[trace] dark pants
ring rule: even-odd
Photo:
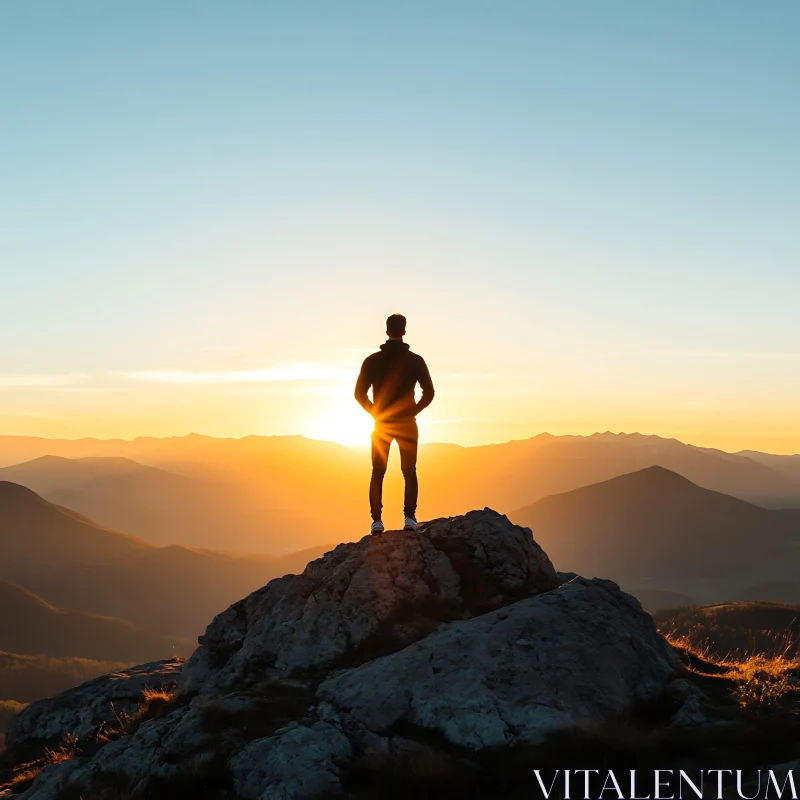
[[[369,493],[372,521],[381,519],[383,482],[388,463],[391,441],[396,440],[399,446],[401,467],[405,482],[404,511],[405,516],[415,516],[418,494],[418,484],[416,470],[418,435],[416,420],[412,418],[407,420],[376,422],[372,438],[372,473]]]

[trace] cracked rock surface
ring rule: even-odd
[[[233,757],[230,764],[236,791],[245,800],[289,799],[314,797],[336,788],[339,783],[339,770],[337,764],[353,754],[353,748],[347,737],[333,725],[320,721],[308,726],[294,725],[271,736],[253,741]]]
[[[347,662],[364,661],[402,648],[432,632],[440,622],[466,618],[557,587],[558,579],[548,557],[534,541],[528,529],[512,525],[506,517],[489,510],[433,521],[415,536],[401,530],[363,538],[359,542],[343,544],[307,566],[304,573],[276,579],[215,617],[183,673],[181,691],[187,693],[222,690],[268,670],[276,677],[324,669]]]
[[[639,700],[645,701],[660,693],[679,665],[676,656],[637,602],[609,581],[578,578],[558,589],[464,622],[455,622],[401,651],[329,679],[319,686],[319,697],[333,709],[346,712],[374,732],[388,731],[401,722],[440,732],[450,743],[472,749],[539,742],[550,732],[613,719]]]

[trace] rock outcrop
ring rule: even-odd
[[[232,758],[230,765],[237,794],[248,800],[260,800],[265,797],[312,798],[336,790],[339,784],[339,769],[337,765],[353,755],[353,747],[349,739],[338,727],[319,720],[309,726],[295,725],[277,735],[257,740],[249,744]]]
[[[154,662],[96,678],[52,698],[32,703],[10,720],[6,738],[8,750],[22,752],[39,744],[55,744],[67,734],[76,738],[94,737],[107,725],[115,723],[122,717],[136,713],[146,690],[174,691],[184,664],[183,659],[175,658],[169,660]]]
[[[182,672],[179,697],[164,714],[145,721],[127,737],[86,747],[73,760],[45,768],[24,796],[28,800],[57,800],[62,796],[90,795],[97,787],[114,785],[127,797],[171,796],[190,779],[205,787],[220,785],[221,796],[261,800],[335,795],[343,774],[355,758],[430,747],[414,740],[414,730],[467,754],[503,746],[537,743],[553,732],[610,721],[669,690],[682,672],[681,663],[637,601],[609,581],[573,577],[563,584],[529,532],[489,509],[431,523],[418,533],[390,532],[340,546],[308,566],[302,575],[279,578],[216,617]],[[91,683],[44,702],[12,726],[12,745],[55,738],[72,732],[90,739],[102,712],[83,719],[74,708],[101,695]],[[167,667],[150,667],[154,676]]]
[[[335,712],[345,712],[372,731],[386,732],[403,723],[438,732],[452,744],[474,749],[539,742],[550,732],[613,719],[624,713],[636,700],[645,701],[659,694],[678,668],[677,657],[635,600],[609,581],[577,578],[553,592],[519,602],[469,621],[453,623],[406,649],[334,677],[322,683],[317,694]]]
[[[527,530],[513,525],[503,516],[488,510],[430,522],[418,536],[399,531],[366,537],[356,543],[343,544],[307,566],[304,572],[275,580],[215,617],[183,673],[181,691],[188,694],[222,690],[265,675],[275,678],[320,672],[333,666],[364,661],[397,650],[431,633],[441,622],[467,618],[555,588],[559,584],[553,566]]]

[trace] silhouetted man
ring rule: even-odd
[[[378,351],[364,360],[355,388],[355,399],[375,418],[375,427],[372,436],[372,473],[369,492],[372,519],[371,534],[384,532],[382,520],[382,491],[391,442],[396,439],[400,452],[401,468],[405,482],[404,511],[405,519],[404,530],[418,531],[416,516],[418,489],[416,469],[418,434],[416,415],[433,401],[434,389],[425,360],[410,350],[403,340],[406,330],[406,317],[394,313],[386,321],[388,341]],[[420,401],[415,401],[415,389],[418,382],[422,390]],[[372,387],[372,401],[367,395]]]

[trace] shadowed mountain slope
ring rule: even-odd
[[[696,605],[696,601],[687,595],[672,591],[655,589],[639,589],[635,588],[631,589],[625,589],[638,599],[642,606],[648,613],[653,614],[663,609],[671,609],[681,607]]]
[[[47,502],[26,487],[0,481],[0,579],[22,586],[54,604],[85,612],[121,618],[148,631],[179,636],[196,636],[211,615],[234,599],[259,587],[266,581],[297,567],[308,556],[321,554],[322,549],[284,558],[232,556],[224,553],[192,550],[176,546],[160,548],[98,525],[80,515]]]
[[[62,565],[105,564],[145,553],[152,548],[142,541],[97,525],[76,512],[51,504],[26,487],[2,480],[0,488],[0,569],[7,575],[30,569],[37,569],[37,561]]]
[[[0,581],[0,650],[25,655],[67,656],[128,662],[153,660],[184,652],[190,642],[181,643],[146,633],[119,619],[88,614],[55,607],[36,595],[16,585]]]
[[[794,573],[800,565],[800,513],[774,512],[719,493],[703,489],[683,477],[659,466],[650,468],[547,498],[511,514],[515,522],[531,527],[536,537],[557,563],[570,564],[570,568],[582,574],[607,575],[628,585],[641,585],[642,579],[652,579],[658,588],[670,588],[690,581],[713,580],[730,589]]]
[[[735,600],[745,601],[762,600],[785,604],[800,605],[800,581],[772,581],[749,586],[737,593]]]
[[[736,454],[742,456],[778,471],[797,478],[800,478],[800,455],[776,455],[754,451],[746,450]]]

